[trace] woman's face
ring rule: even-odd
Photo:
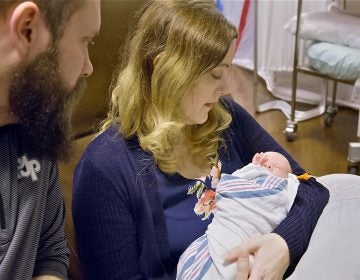
[[[206,122],[208,118],[208,114],[214,104],[218,102],[219,98],[223,95],[229,94],[230,70],[235,51],[235,40],[234,40],[222,62],[216,67],[194,82],[189,91],[184,98],[181,105],[181,109],[184,115],[186,124],[202,124]]]

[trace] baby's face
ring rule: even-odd
[[[288,173],[291,173],[291,168],[287,159],[282,155],[278,153],[274,152],[267,152],[263,153],[257,153],[254,157],[252,162],[254,164],[262,166],[266,168],[274,175],[279,177],[286,178],[288,177]]]

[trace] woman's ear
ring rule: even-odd
[[[34,43],[34,37],[37,32],[36,28],[38,27],[39,21],[43,21],[41,17],[40,12],[38,7],[35,3],[30,1],[26,1],[17,5],[11,13],[9,22],[10,26],[10,34],[14,44],[14,46],[22,55],[26,55],[29,51],[30,46]]]
[[[157,67],[156,66],[162,57],[163,56],[163,52],[160,52],[160,53],[156,55],[153,61],[153,67]]]

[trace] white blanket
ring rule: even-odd
[[[214,264],[216,268],[224,279],[233,279],[236,269],[236,263],[225,266],[223,264],[225,254],[234,247],[234,244],[240,244],[251,237],[271,232],[287,215],[294,201],[299,183],[295,175],[289,174],[287,179],[280,178],[272,175],[268,170],[263,167],[250,164],[230,175],[222,175],[222,178],[216,189],[216,205],[217,209],[212,222],[208,227],[206,234],[208,239],[209,251]]]
[[[189,279],[193,280],[198,279],[234,279],[236,268],[236,263],[224,266],[224,256],[229,250],[253,236],[262,234],[269,233],[285,218],[292,205],[296,195],[299,182],[294,174],[288,174],[288,178],[282,178],[272,175],[266,168],[250,164],[237,171],[230,175],[223,173],[220,181],[216,187],[216,211],[212,222],[208,227],[206,234],[194,241],[183,254],[179,260],[177,277],[182,280]]]
[[[360,176],[345,174],[332,174],[316,179],[330,190],[330,200],[319,219],[311,238],[309,246],[307,250],[297,266],[294,273],[287,280],[337,280],[341,279],[352,280],[360,280]]]

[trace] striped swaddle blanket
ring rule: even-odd
[[[266,168],[256,165],[250,164],[230,174],[222,174],[221,179],[216,188],[216,210],[214,217],[205,234],[193,242],[182,255],[178,264],[177,279],[234,279],[236,268],[236,263],[224,266],[223,257],[229,250],[245,241],[251,237],[271,232],[286,216],[290,209],[297,193],[298,181],[295,175],[289,173],[287,178],[282,178],[272,175]]]

